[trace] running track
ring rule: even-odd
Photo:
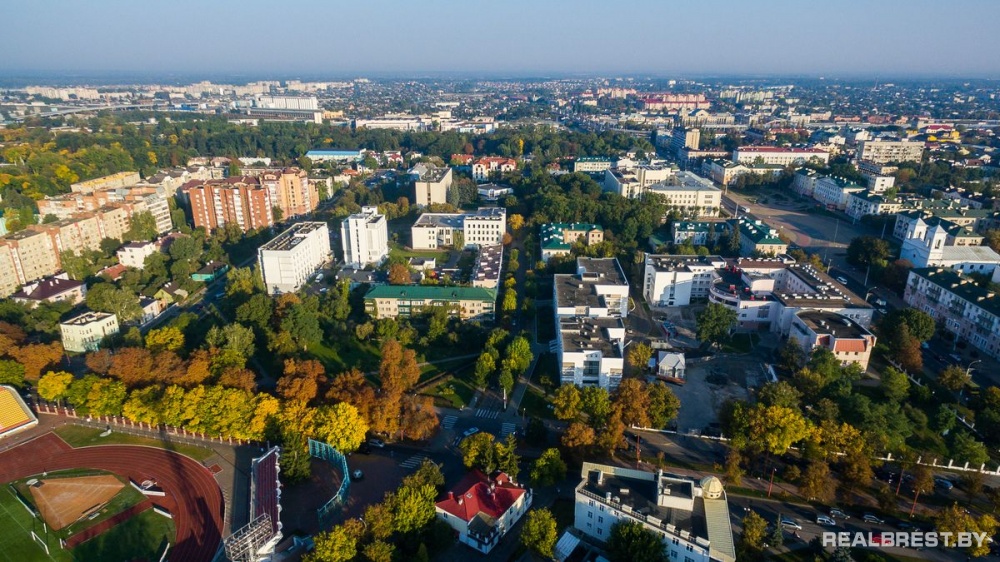
[[[171,513],[176,527],[176,540],[168,556],[173,561],[210,562],[220,546],[224,504],[221,491],[212,474],[198,462],[179,454],[156,448],[125,445],[107,445],[74,449],[51,432],[17,447],[0,453],[0,482],[6,482],[50,471],[75,468],[89,468],[109,471],[140,483],[147,479],[155,479],[167,496],[150,498]]]

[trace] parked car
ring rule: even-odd
[[[786,517],[782,517],[780,521],[781,526],[787,528],[798,530],[802,530],[802,526],[796,521],[792,519]]]
[[[951,481],[941,477],[935,477],[934,480],[935,487],[939,488],[945,491],[949,491],[953,489],[955,485]]]
[[[911,531],[917,529],[914,525],[904,521],[899,521],[901,522],[897,522],[896,527],[901,530],[906,531]]]
[[[875,515],[870,513],[866,513],[863,517],[863,520],[868,523],[880,524],[884,524],[885,522],[884,520]]]
[[[374,438],[368,440],[367,444],[371,446],[371,447],[380,448],[384,448],[385,446],[385,442],[380,439]]]
[[[848,282],[848,280],[842,276],[838,276],[834,279],[840,283],[846,285]]]
[[[468,437],[473,435],[479,432],[480,431],[477,427],[473,427],[468,429],[463,433],[463,437]]]
[[[847,520],[851,517],[842,510],[838,508],[831,508],[829,512],[830,517],[838,518]]]
[[[836,526],[836,522],[833,518],[823,515],[817,515],[816,519],[816,523],[820,525],[829,526]]]
[[[887,305],[887,301],[885,299],[881,298],[877,298],[874,302],[876,306],[880,307],[884,307]]]

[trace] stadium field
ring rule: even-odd
[[[49,530],[48,539],[50,555],[46,554],[40,543],[32,539],[31,533],[32,529],[41,538],[46,538],[41,520],[31,515],[20,502],[7,484],[3,484],[0,488],[0,529],[4,529],[0,534],[0,560],[15,560],[29,562],[42,561],[73,562],[74,559],[70,553],[61,549],[55,534]]]

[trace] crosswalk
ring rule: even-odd
[[[442,429],[447,430],[452,430],[458,418],[457,416],[453,415],[447,415],[441,420],[441,425]]]
[[[517,428],[516,424],[512,423],[503,423],[501,427],[500,438],[504,439],[510,434],[515,433]]]
[[[501,410],[497,409],[480,408],[476,410],[475,415],[476,417],[488,419],[495,419],[501,414]]]
[[[424,459],[427,458],[425,455],[417,454],[410,457],[404,461],[400,463],[400,467],[407,469],[414,469],[420,466]]]

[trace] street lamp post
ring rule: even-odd
[[[770,478],[767,496],[769,499],[771,496],[773,485],[774,478],[776,471],[776,467],[772,467],[772,473]]]

